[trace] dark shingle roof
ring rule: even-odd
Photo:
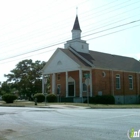
[[[72,31],[73,30],[80,30],[81,31],[79,22],[78,17],[77,15],[76,17]]]
[[[94,66],[96,67],[110,69],[118,70],[131,71],[136,72],[140,72],[140,62],[133,58],[127,57],[116,55],[109,54],[100,52],[93,51],[89,51],[90,55],[93,59],[93,61],[92,61]]]
[[[118,70],[127,71],[136,72],[140,72],[140,62],[133,58],[129,57],[122,56],[109,54],[100,52],[93,51],[89,51],[89,54],[80,52],[76,52],[91,63],[92,63],[94,67],[95,65],[95,68],[100,68],[109,69]],[[83,60],[77,56],[68,49],[61,49],[61,50],[76,62],[82,66],[92,67],[88,64]]]

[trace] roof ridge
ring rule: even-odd
[[[102,52],[97,51],[89,50],[89,52],[95,52],[105,54],[115,56],[124,57],[133,59],[137,60],[135,58],[127,56],[120,55],[108,53]]]

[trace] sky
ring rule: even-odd
[[[67,0],[13,0],[0,0],[0,80],[1,82],[5,81],[4,74],[8,74],[11,70],[15,68],[17,63],[26,59],[31,59],[34,61],[38,60],[47,62],[51,56],[57,48],[64,48],[64,45],[67,41],[72,39],[72,35],[71,31],[75,20],[76,14],[78,15],[80,26],[82,31],[81,38],[89,43],[89,49],[95,51],[125,56],[132,57],[140,61],[140,0],[75,0],[73,1]]]

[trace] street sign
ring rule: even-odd
[[[89,86],[90,82],[90,79],[88,77],[85,81],[86,86]]]

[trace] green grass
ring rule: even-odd
[[[140,104],[136,104],[122,105],[111,105],[95,104],[89,104],[89,105],[86,103],[46,103],[46,106],[57,105],[64,105],[68,106],[66,105],[74,106],[78,106],[96,109],[96,108],[101,109],[99,108],[109,109],[113,108],[111,109],[123,108],[121,109],[125,108],[123,109],[127,108],[129,109],[130,108],[139,108],[140,110]],[[20,100],[22,101],[14,101],[14,103],[8,103],[8,104],[3,101],[0,101],[0,106],[13,106],[17,107],[16,106],[18,107],[44,107],[45,105],[44,101],[43,103],[38,103],[37,106],[35,104],[33,101],[24,101]]]

